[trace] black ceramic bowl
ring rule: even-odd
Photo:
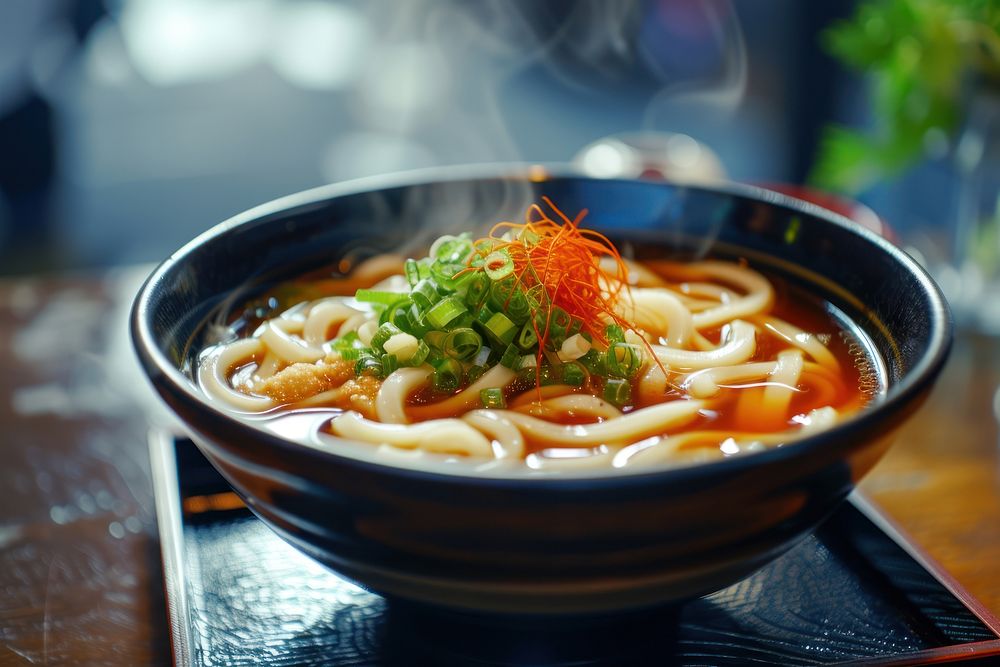
[[[705,594],[740,579],[789,548],[831,513],[888,446],[893,432],[921,402],[944,363],[951,337],[948,311],[937,288],[914,261],[882,238],[829,212],[768,191],[746,187],[700,188],[661,183],[546,175],[536,170],[470,175],[468,170],[394,182],[384,179],[331,186],[288,197],[237,216],[195,239],[159,266],[138,295],[132,318],[132,334],[141,362],[157,391],[186,425],[197,444],[257,514],[284,539],[335,570],[381,594],[458,609],[539,614],[603,612],[639,608]],[[233,417],[207,401],[184,370],[199,349],[209,317],[278,281],[351,257],[395,249],[422,235],[437,236],[442,222],[469,227],[522,216],[525,204],[547,194],[565,211],[591,210],[586,222],[638,252],[746,257],[768,270],[809,287],[846,315],[882,362],[886,392],[872,406],[830,430],[777,449],[690,467],[562,478],[486,477],[402,468],[289,441]]]

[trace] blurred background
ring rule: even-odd
[[[593,173],[613,173],[623,165],[621,156],[595,140],[625,132],[657,137],[683,168],[755,183],[796,184],[810,180],[863,198],[925,257],[943,247],[940,262],[954,266],[952,251],[920,230],[951,225],[955,204],[954,118],[917,125],[919,157],[866,172],[886,151],[864,153],[845,135],[819,171],[816,159],[831,122],[859,127],[874,126],[886,112],[885,89],[871,86],[881,55],[922,75],[931,63],[938,77],[957,85],[965,68],[921,35],[914,7],[944,3],[901,0],[870,2],[882,13],[839,0],[736,2],[721,0],[548,0],[406,0],[4,0],[0,5],[0,274],[74,270],[160,260],[194,235],[233,214],[274,197],[333,181],[436,165],[509,161],[576,162]],[[898,76],[888,84],[897,106],[920,107]],[[841,21],[840,43],[827,30]],[[962,3],[990,7],[987,0]]]

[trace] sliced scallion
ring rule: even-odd
[[[441,296],[439,292],[436,284],[433,280],[426,278],[419,281],[413,288],[410,294],[410,297],[421,312],[425,311],[440,300]]]
[[[419,266],[416,260],[411,258],[404,261],[404,274],[412,289],[420,280],[420,275]]]
[[[469,272],[470,278],[465,296],[465,303],[471,307],[476,307],[480,305],[486,297],[488,291],[490,287],[490,280],[483,274],[478,272],[474,273]]]
[[[523,350],[527,351],[534,347],[538,342],[537,334],[534,328],[534,323],[531,321],[527,321],[522,327],[516,341],[519,347]]]
[[[481,336],[470,328],[458,328],[447,334],[442,348],[445,353],[455,359],[462,361],[467,361],[475,357],[482,346],[482,340]]]
[[[510,343],[502,355],[499,363],[504,366],[513,370],[517,370],[520,368],[521,352],[515,345],[511,344]]]
[[[405,362],[401,362],[401,366],[415,367],[424,363],[427,359],[431,350],[424,341],[418,340],[416,349],[410,357]]]
[[[407,296],[405,293],[366,289],[359,289],[355,294],[355,299],[360,302],[388,305],[392,304]]]
[[[377,377],[381,377],[383,373],[380,359],[374,356],[370,353],[360,355],[355,364],[355,375],[373,375]]]
[[[387,376],[399,368],[400,365],[398,357],[394,354],[387,353],[382,355],[380,358],[383,376]]]
[[[497,387],[485,388],[480,391],[480,399],[481,405],[485,408],[501,409],[506,407],[506,401],[502,389]]]
[[[621,342],[611,344],[606,354],[606,364],[609,375],[620,378],[631,378],[640,370],[643,358],[642,349],[639,345]]]
[[[457,388],[461,383],[463,372],[462,365],[454,359],[450,358],[446,358],[436,365],[432,380],[433,386],[440,391],[452,391]]]
[[[616,324],[608,324],[605,329],[605,337],[609,345],[618,342],[624,342],[625,340],[624,331],[622,327]]]
[[[450,296],[443,299],[431,307],[426,313],[427,323],[436,328],[443,328],[467,311],[465,306],[460,299],[454,296]]]
[[[498,250],[490,253],[485,259],[483,268],[488,277],[492,280],[497,281],[506,277],[512,273],[514,269],[514,263],[509,254],[502,250]]]
[[[610,378],[605,382],[604,393],[604,399],[615,406],[621,407],[627,405],[631,399],[631,387],[627,380],[619,378]]]
[[[489,319],[484,326],[490,338],[498,342],[501,346],[508,345],[512,342],[517,332],[517,327],[505,314],[497,312],[493,314]]]
[[[576,387],[582,386],[587,377],[587,372],[583,366],[578,362],[570,362],[562,365],[559,369],[559,373],[561,380],[564,384],[570,385]]]

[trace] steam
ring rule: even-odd
[[[363,76],[358,77],[349,107],[359,130],[337,139],[328,149],[324,173],[331,180],[438,165],[521,161],[526,157],[513,137],[504,102],[512,78],[540,66],[557,87],[601,93],[639,85],[650,92],[639,127],[622,127],[621,131],[658,131],[661,113],[675,105],[730,113],[739,106],[747,85],[747,55],[737,17],[729,0],[660,0],[655,2],[590,0],[542,3],[531,0],[412,0],[405,3],[371,3],[364,6],[366,25],[380,26],[376,47],[370,47]],[[467,227],[470,221],[489,222],[512,217],[533,201],[530,185],[511,181],[502,193],[469,193],[461,202],[456,188],[444,188],[448,195],[425,193],[419,206],[434,206],[431,218]],[[530,107],[518,117],[532,119],[531,100],[518,100]],[[580,136],[580,148],[598,137]],[[554,121],[538,115],[540,126]],[[438,226],[433,234],[451,231]]]

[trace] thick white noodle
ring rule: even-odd
[[[663,363],[673,368],[693,370],[716,366],[743,363],[752,356],[756,348],[756,330],[753,325],[742,320],[734,320],[731,324],[724,344],[714,349],[703,351],[693,351],[656,345],[652,346],[655,356]]]
[[[651,403],[662,402],[670,385],[666,373],[671,369],[665,364],[661,364],[651,363],[646,366],[637,384],[637,393],[640,403],[646,404]]]
[[[539,453],[534,453],[526,457],[525,463],[529,468],[537,470],[559,472],[557,471],[605,470],[610,469],[615,455],[615,451],[605,446],[599,446],[582,455],[568,456],[546,456]]]
[[[318,348],[328,340],[328,335],[331,329],[344,323],[353,317],[364,316],[362,312],[345,304],[341,298],[323,299],[316,303],[309,309],[303,328],[303,338],[307,345]],[[337,336],[342,334],[338,331]]]
[[[475,382],[458,394],[428,406],[434,408],[436,412],[454,414],[463,412],[481,404],[480,391],[487,388],[504,387],[510,383],[515,377],[515,372],[499,364],[498,364],[485,373]]]
[[[561,425],[512,411],[504,411],[505,416],[530,438],[559,446],[594,446],[604,444],[628,444],[638,440],[688,423],[697,417],[705,403],[695,400],[678,400],[636,410],[621,417],[603,422],[583,425]]]
[[[342,323],[338,332],[338,337],[343,336],[351,332],[356,332],[360,326],[370,319],[375,319],[374,315],[366,313],[359,313],[359,314],[352,316]]]
[[[523,457],[525,448],[524,438],[519,429],[508,419],[504,415],[502,411],[484,409],[480,409],[467,413],[462,419],[490,437],[499,445],[501,451],[497,453],[497,458],[509,458],[518,460]]]
[[[376,444],[385,444],[403,448],[413,448],[425,451],[481,458],[493,458],[493,449],[491,443],[484,435],[467,423],[459,419],[439,419],[413,424],[384,424],[366,419],[357,412],[348,411],[331,420],[330,427],[334,434],[348,439]]]
[[[691,270],[706,274],[721,281],[739,287],[745,294],[730,301],[694,314],[693,318],[694,326],[699,329],[714,327],[736,318],[747,317],[764,311],[771,307],[774,299],[773,289],[769,281],[756,271],[730,263],[714,261],[702,261],[691,266]]]
[[[578,394],[574,393],[533,402],[515,409],[519,412],[542,418],[550,418],[569,413],[604,419],[612,419],[621,416],[621,412],[618,408],[596,396],[588,394]]]
[[[796,349],[779,352],[775,368],[769,375],[769,381],[764,390],[763,403],[763,408],[774,415],[785,415],[797,386],[803,369],[804,361],[802,352]]]
[[[680,450],[684,445],[692,440],[695,434],[681,434],[674,436],[656,436],[633,444],[618,451],[613,459],[612,465],[616,468],[631,468],[648,467],[668,463],[697,463],[722,458],[723,454],[718,448],[705,447],[693,448],[689,450]]]
[[[692,432],[669,436],[655,436],[632,444],[617,451],[613,463],[614,467],[646,467],[671,462],[684,463],[721,458],[724,454],[719,447],[699,447],[688,450],[681,450],[687,443],[717,439],[720,446],[730,440],[738,452],[755,450],[763,446],[779,446],[797,438],[825,430],[835,425],[838,419],[838,413],[832,406],[812,410],[800,419],[802,425],[799,429],[773,433]]]
[[[324,357],[326,353],[320,348],[311,346],[300,338],[293,336],[296,325],[300,331],[303,323],[276,318],[267,322],[260,328],[259,338],[267,347],[269,351],[287,363],[312,363]]]
[[[419,387],[427,383],[433,371],[430,367],[426,366],[411,368],[402,368],[395,371],[386,378],[379,389],[375,403],[376,414],[381,422],[392,424],[404,424],[408,422],[405,410],[406,399]]]
[[[819,364],[834,371],[839,371],[840,365],[833,353],[813,334],[807,332],[781,319],[771,316],[754,318],[766,329],[789,344],[801,349]]]
[[[694,330],[693,320],[690,312],[673,293],[663,289],[650,289],[637,288],[622,293],[619,302],[619,313],[625,320],[633,323],[636,327],[656,336],[666,345],[672,347],[682,347],[687,345]]]
[[[742,364],[707,368],[690,374],[680,381],[681,387],[694,397],[705,399],[710,398],[719,393],[722,385],[761,380],[773,373],[778,364],[777,362],[754,362]]]
[[[235,366],[264,357],[266,348],[263,342],[254,338],[248,338],[217,347],[202,359],[198,367],[197,376],[199,385],[207,395],[237,410],[249,412],[262,412],[275,406],[274,401],[268,397],[252,396],[239,391],[231,386],[229,379]]]
[[[259,363],[253,374],[255,380],[261,380],[269,378],[275,374],[285,365],[280,358],[265,348],[265,352],[262,359]]]

